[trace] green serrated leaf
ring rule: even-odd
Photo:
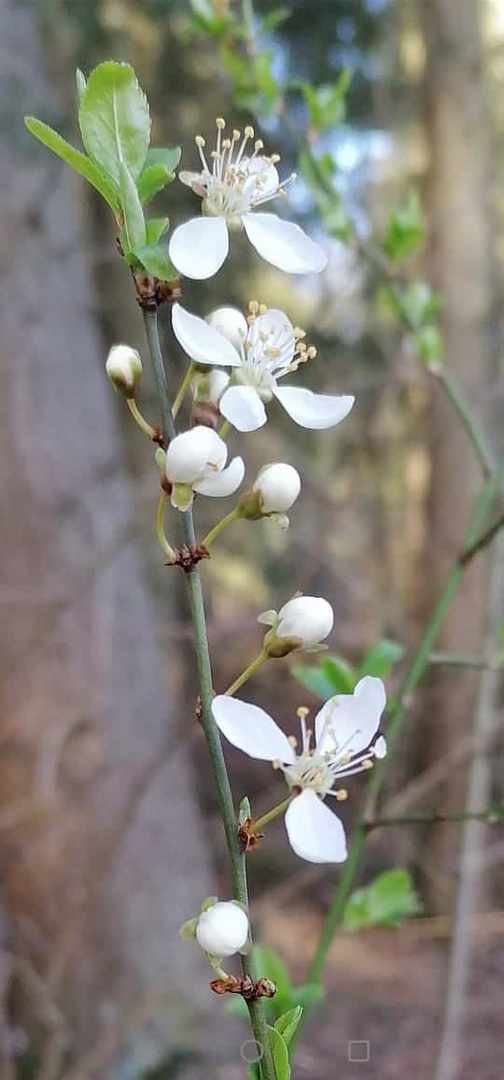
[[[393,262],[398,262],[416,252],[424,239],[424,228],[419,198],[415,191],[411,191],[404,204],[391,213],[387,226],[383,242],[384,251]]]
[[[25,124],[29,132],[67,164],[76,172],[87,180],[100,194],[117,215],[120,209],[119,195],[111,181],[91,159],[70,144],[60,135],[43,122],[33,117],[25,117]]]
[[[344,912],[343,923],[345,929],[354,931],[363,928],[377,925],[396,926],[406,918],[419,914],[423,909],[408,871],[403,869],[395,869],[381,873],[369,886],[358,889],[350,896]]]
[[[357,674],[355,668],[341,656],[327,656],[320,664],[322,671],[332,686],[332,694],[352,694],[357,680]]]
[[[174,147],[158,148],[148,148],[145,164],[147,166],[160,164],[165,166],[169,173],[174,173],[180,161],[182,151],[179,145]]]
[[[405,651],[404,647],[399,643],[389,639],[382,639],[367,652],[359,668],[358,677],[360,678],[366,675],[370,675],[378,677],[384,677],[388,675],[396,664],[400,662],[404,655]]]
[[[144,216],[137,188],[129,170],[124,162],[120,162],[120,189],[121,203],[124,217],[123,235],[125,254],[134,253],[146,244],[146,229]]]
[[[298,1004],[306,1008],[310,1008],[322,1000],[324,996],[324,990],[320,983],[306,983],[294,988],[293,995]]]
[[[275,1029],[279,1031],[288,1047],[291,1041],[294,1036],[301,1019],[303,1012],[303,1007],[298,1005],[285,1013],[277,1019],[274,1025]]]
[[[102,169],[120,186],[121,162],[126,165],[132,177],[136,181],[144,166],[150,138],[150,123],[148,103],[139,85],[133,68],[127,64],[107,61],[98,65],[91,73],[80,101],[79,120],[83,141],[87,152]]]
[[[147,245],[135,249],[133,253],[148,272],[163,281],[171,282],[178,279],[178,275],[169,258],[167,245],[159,244]]]
[[[169,171],[164,164],[152,164],[143,169],[138,181],[138,192],[142,203],[147,204],[159,192],[167,185],[174,180],[175,174]]]
[[[288,1048],[282,1034],[275,1028],[268,1025],[268,1031],[275,1070],[276,1080],[290,1080],[291,1072],[289,1060]]]
[[[148,246],[157,244],[169,227],[170,218],[166,217],[160,217],[158,218],[152,218],[146,221],[146,242]]]

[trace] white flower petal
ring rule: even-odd
[[[193,362],[204,364],[212,364],[224,366],[240,366],[241,362],[239,354],[226,338],[204,320],[186,311],[180,304],[176,303],[172,310],[172,323],[175,336],[185,352]]]
[[[251,199],[252,205],[256,199],[268,199],[273,197],[278,190],[280,181],[278,172],[274,164],[264,157],[257,156],[251,158],[243,157],[241,163],[241,169],[246,175],[243,191],[245,195]]]
[[[309,389],[298,387],[285,387],[273,386],[273,394],[295,422],[305,428],[316,430],[328,429],[335,426],[347,416],[353,407],[355,397],[348,395],[327,395],[315,394]]]
[[[203,479],[193,484],[194,491],[206,496],[219,497],[225,497],[234,493],[239,487],[243,480],[245,472],[245,466],[242,457],[235,457],[231,462],[228,467],[212,475],[208,475]]]
[[[242,214],[242,222],[250,242],[261,256],[276,267],[289,273],[300,274],[317,273],[323,271],[327,264],[327,256],[321,247],[307,236],[305,232],[296,224],[284,220],[273,214],[257,212]]]
[[[375,757],[380,760],[386,756],[387,752],[387,744],[386,740],[384,736],[379,736],[375,742],[373,747],[374,751]]]
[[[227,446],[215,431],[203,425],[199,425],[178,435],[170,442],[164,459],[166,475],[170,482],[175,483],[193,484],[197,480],[203,478],[209,468],[223,469],[227,458]]]
[[[294,851],[299,857],[314,863],[341,863],[347,858],[347,849],[344,829],[340,820],[321,800],[312,789],[307,789],[294,799],[287,809],[285,820],[289,841]]]
[[[315,735],[317,748],[325,752],[332,752],[341,747],[350,754],[354,755],[364,750],[369,746],[377,731],[386,702],[385,690],[381,680],[371,676],[367,676],[360,680],[352,695],[337,695],[326,702],[315,719]]]
[[[267,416],[263,403],[256,390],[252,387],[241,385],[229,387],[224,393],[220,401],[220,412],[236,429],[242,432],[248,432],[256,430],[266,424]]]
[[[218,728],[231,744],[253,758],[269,761],[277,760],[285,764],[293,764],[295,759],[294,751],[286,736],[271,717],[261,708],[226,695],[217,695],[212,702],[212,712]]]
[[[223,217],[199,216],[177,227],[172,234],[169,245],[169,257],[178,271],[189,278],[200,280],[210,278],[218,271],[226,259],[229,248],[229,240],[226,222]]]
[[[237,308],[227,306],[223,306],[212,311],[207,317],[207,321],[211,326],[231,343],[240,354],[249,330],[247,321],[243,313]]]

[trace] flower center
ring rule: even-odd
[[[240,381],[252,386],[267,400],[271,395],[275,380],[297,369],[299,365],[317,356],[314,346],[307,346],[304,341],[305,331],[293,326],[283,313],[274,311],[268,312],[267,306],[251,300],[248,309],[248,318],[249,329],[243,345],[242,366],[238,375]]]
[[[345,743],[338,745],[331,725],[330,732],[334,746],[329,750],[322,752],[317,749],[311,749],[312,732],[306,726],[307,709],[301,707],[297,712],[301,723],[302,741],[301,753],[296,758],[294,764],[281,767],[290,788],[312,789],[323,798],[330,794],[340,797],[343,793],[331,791],[337,778],[344,778],[359,772],[372,768],[375,752],[373,748],[357,754],[352,753],[351,745],[357,731]]]
[[[294,174],[281,184],[275,167],[280,158],[276,153],[268,157],[259,154],[264,145],[261,139],[255,139],[254,130],[251,126],[245,127],[243,135],[239,130],[233,130],[230,137],[224,136],[225,120],[219,117],[216,121],[217,136],[215,149],[209,155],[211,166],[205,154],[206,140],[199,134],[195,139],[203,170],[200,174],[183,173],[180,177],[203,199],[203,212],[211,216],[225,216],[230,226],[239,225],[241,215],[279,195],[283,194],[287,185],[295,178]],[[249,143],[253,145],[252,153],[248,151]]]

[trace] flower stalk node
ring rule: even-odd
[[[211,557],[210,553],[204,544],[192,544],[194,545],[183,544],[180,548],[176,549],[174,560],[165,565],[178,566],[187,574],[191,573],[196,565],[201,561]]]
[[[213,992],[219,995],[223,995],[227,993],[238,994],[242,996],[245,1001],[254,1001],[264,997],[272,998],[276,992],[276,985],[269,979],[265,978],[261,978],[254,982],[248,975],[241,978],[230,975],[225,978],[220,978],[212,980],[209,985]]]
[[[179,300],[182,294],[181,284],[178,279],[171,282],[163,281],[140,270],[132,270],[137,302],[142,310],[153,313],[165,302],[173,303]]]
[[[238,831],[238,836],[243,853],[247,853],[258,848],[265,834],[258,831],[255,823],[251,817],[247,817],[244,821],[239,824]]]

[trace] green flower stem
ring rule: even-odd
[[[142,432],[145,433],[152,441],[156,436],[156,430],[146,421],[136,403],[135,398],[127,398],[127,405],[133,418]]]
[[[213,684],[209,651],[202,584],[197,567],[193,567],[186,576],[193,627],[202,712],[202,726],[206,739],[228,851],[233,894],[234,898],[248,909],[248,893],[245,858],[239,843],[236,815],[219,733],[212,714]],[[165,437],[173,438],[176,434],[171,407],[167,382],[160,346],[156,312],[144,311],[144,319],[149,347],[155,374]],[[262,1000],[247,1002],[251,1026],[255,1040],[264,1051],[260,1066],[262,1080],[276,1080],[264,1009]],[[182,515],[184,538],[189,547],[196,543],[192,513],[191,509]],[[242,972],[255,981],[257,977],[253,954],[242,957]]]
[[[287,810],[295,795],[291,794],[289,796],[253,822],[254,830],[260,830],[270,822]]]
[[[211,529],[202,542],[204,546],[208,549],[213,542],[220,534],[226,528],[241,517],[240,508],[237,506],[223,518]]]
[[[453,377],[442,363],[428,368],[441,385],[472,445],[475,456],[481,468],[484,478],[490,477],[494,470],[494,460],[483,433],[476,422]]]
[[[429,660],[448,610],[461,582],[467,562],[463,565],[458,558],[454,563],[446,581],[445,587],[426,627],[422,640],[403,681],[392,713],[387,735],[389,754],[378,766],[371,776],[365,808],[354,830],[347,862],[327,914],[310,970],[309,980],[320,983],[329,950],[336,932],[340,925],[345,907],[359,869],[368,830],[366,823],[374,818],[374,807],[382,788],[386,773],[385,762],[389,763],[407,712],[409,697],[416,688],[429,664]],[[485,522],[500,488],[504,473],[504,464],[487,480],[475,504],[466,537],[466,546],[473,544]]]
[[[226,690],[224,694],[231,696],[269,659],[268,655],[264,647],[259,654]]]
[[[221,438],[225,439],[229,431],[231,426],[229,421],[225,419],[219,429],[218,433]]]
[[[164,527],[164,520],[166,508],[167,497],[164,491],[161,491],[158,501],[156,515],[155,529],[157,538],[161,548],[168,559],[170,563],[174,563],[176,558],[176,553],[169,543],[167,539]]]
[[[172,414],[175,420],[177,416],[193,377],[195,369],[195,365],[192,361],[188,367],[185,375],[182,380],[173,403],[172,410]]]

